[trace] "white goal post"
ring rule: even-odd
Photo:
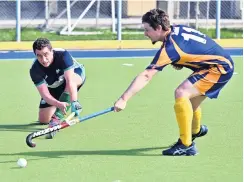
[[[96,2],[97,2],[95,23],[96,25],[96,27],[98,27],[100,10],[100,1],[102,0],[91,0],[87,6],[81,13],[78,18],[73,19],[71,15],[72,11],[72,7],[78,2],[81,0],[73,0],[71,3],[71,0],[65,0],[66,4],[66,8],[62,11],[53,19],[50,19],[49,21],[48,12],[48,1],[54,1],[52,0],[45,0],[46,7],[46,11],[45,14],[46,14],[45,18],[46,20],[44,25],[41,26],[44,27],[47,29],[51,28],[48,26],[54,24],[54,22],[60,19],[61,19],[62,16],[66,14],[67,18],[67,22],[66,25],[58,32],[62,35],[83,35],[98,34],[102,34],[102,32],[98,31],[93,32],[85,31],[87,32],[81,31],[83,32],[79,31],[75,30],[75,29],[82,20],[87,13]],[[116,29],[115,6],[115,0],[108,0],[111,4],[111,19],[112,25],[111,23],[113,33],[116,33]],[[90,20],[85,20],[88,21]]]

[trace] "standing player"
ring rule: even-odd
[[[166,13],[159,9],[153,9],[142,16],[142,21],[146,36],[151,39],[153,44],[160,40],[164,43],[156,54],[153,60],[149,66],[133,80],[129,87],[115,103],[114,106],[116,112],[123,110],[126,106],[128,100],[148,84],[154,75],[166,66],[170,64],[179,69],[183,67],[191,69],[194,72],[175,89],[175,101],[174,108],[180,132],[178,141],[170,148],[162,152],[163,155],[177,156],[180,155],[196,155],[197,153],[196,147],[193,141],[195,138],[203,136],[207,134],[208,130],[206,126],[200,125],[201,115],[200,105],[207,97],[211,99],[218,97],[220,91],[231,78],[233,73],[234,67],[232,59],[222,48],[206,35],[190,27],[179,25],[170,26],[170,22]]]
[[[49,124],[49,128],[58,124],[59,124],[70,107],[71,105],[71,112],[75,112],[77,116],[81,112],[82,108],[78,100],[77,92],[84,83],[85,81],[85,70],[84,66],[78,63],[69,53],[69,52],[63,49],[53,49],[51,44],[49,40],[44,38],[38,38],[33,44],[33,51],[37,58],[31,67],[30,71],[30,75],[32,80],[36,86],[39,93],[41,97],[39,108],[39,122],[43,124]],[[48,137],[53,139],[55,132]]]

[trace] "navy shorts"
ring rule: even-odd
[[[66,83],[64,80],[64,83],[58,87],[56,88],[48,88],[50,93],[55,99],[59,100],[59,99],[61,95],[64,91],[65,89]],[[81,68],[76,68],[75,67],[74,72],[77,74],[81,77],[83,81],[82,85],[77,88],[78,92],[79,90],[84,84],[86,79],[85,70],[84,66],[81,66]],[[49,105],[42,97],[39,105],[39,108],[46,108],[52,106],[50,105]]]

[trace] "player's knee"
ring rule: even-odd
[[[51,119],[51,118],[55,112],[56,108],[57,107],[52,106],[51,107],[41,108],[40,107],[39,114],[39,118],[38,118],[40,123],[45,124],[49,123]]]
[[[72,82],[74,82],[77,87],[77,88],[81,86],[82,85],[84,81],[78,74],[74,74],[73,79],[72,77]],[[68,84],[66,84],[65,91],[68,92],[69,91]]]
[[[188,87],[183,85],[179,86],[176,90],[175,88],[175,98],[179,98],[184,97],[190,98],[191,97],[191,93],[189,91]]]
[[[43,115],[39,115],[38,121],[42,124],[48,124],[50,122],[51,118],[52,117],[48,117]]]
[[[175,98],[177,98],[184,97],[186,94],[186,92],[184,88],[180,87],[179,86],[176,90],[175,88]]]
[[[85,77],[82,77],[78,75],[76,75],[76,77],[75,81],[77,85],[77,87],[81,86],[81,84],[82,86],[85,80]]]

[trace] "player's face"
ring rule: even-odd
[[[162,30],[161,26],[158,26],[158,29],[157,27],[155,31],[148,23],[143,23],[144,31],[144,35],[149,38],[150,38],[153,44],[154,44],[158,41],[162,41],[163,40],[162,37]]]
[[[36,55],[37,58],[40,63],[41,64],[45,67],[49,67],[53,61],[53,51],[48,48],[49,47],[44,47],[43,49],[39,50],[37,50],[35,51]]]

